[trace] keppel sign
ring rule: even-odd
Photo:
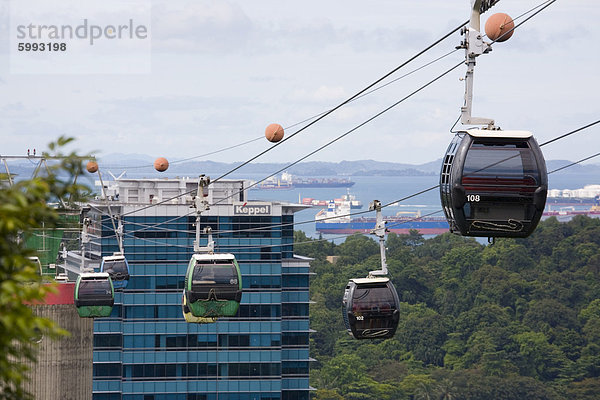
[[[271,210],[272,208],[270,204],[255,204],[239,203],[234,205],[234,215],[244,215],[248,216],[265,215],[271,215]]]

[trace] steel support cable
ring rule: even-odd
[[[270,151],[271,151],[324,118],[353,100],[390,76],[446,39],[454,33],[462,28],[468,21],[461,24],[430,45],[413,56],[400,65],[358,92],[349,98],[311,122],[296,131],[277,143],[256,155],[212,181],[211,183],[216,182],[227,176]]]
[[[419,71],[445,58],[458,51],[460,49],[455,49],[436,58],[405,74],[379,86],[374,88],[373,89],[351,99],[348,103],[355,101],[386,87]],[[203,154],[179,160],[173,161],[168,164],[172,165],[216,154],[239,147],[265,138],[262,135],[253,139],[234,145]],[[327,113],[334,109],[329,109],[318,114],[312,116],[288,126],[284,127],[284,131],[310,121]],[[112,168],[126,168],[130,169],[149,168],[148,164],[143,166],[136,166],[132,167],[120,166],[112,166]]]
[[[377,87],[372,90],[368,91],[357,97],[353,99],[353,101],[363,97],[387,86],[416,72],[452,54],[461,48],[457,48],[453,50],[405,74],[388,82]],[[551,1],[557,1],[555,0],[547,0],[514,18],[513,21],[515,21],[532,12],[536,9]],[[304,120],[289,126],[284,129],[288,129],[301,124],[309,121],[327,112],[327,111],[321,113],[308,118]],[[465,24],[469,22],[468,20]],[[496,41],[492,42],[495,43]]]
[[[253,161],[309,127],[345,105],[383,88],[424,68],[448,56],[458,50],[458,48],[441,56],[391,81],[369,91],[369,90],[396,72],[440,43],[454,33],[462,28],[468,21],[462,24],[401,64],[357,93],[333,108],[300,121],[285,128],[288,129],[312,120],[314,121],[305,126],[248,160],[215,179],[213,182],[215,182],[236,171],[236,170]],[[180,160],[173,161],[169,164],[174,164],[184,162],[229,150],[235,148],[260,140],[263,136],[260,136],[242,143],[200,155]],[[149,168],[146,164],[145,166],[123,167],[129,169],[136,168]],[[112,166],[112,168],[121,168],[119,167]]]
[[[432,84],[463,64],[463,60],[461,62],[452,67],[417,89],[393,104],[369,118],[353,128],[323,145],[297,160],[289,164],[285,167],[245,188],[245,190],[252,188],[261,182],[295,165],[343,138],[379,117],[383,114],[392,109],[401,103],[427,87]],[[226,200],[240,193],[238,192],[224,198],[213,204],[216,205],[225,200]]]
[[[559,140],[574,134],[600,123],[600,119],[589,124],[574,130],[562,135],[547,141],[539,145],[541,147]]]
[[[357,100],[377,91],[413,74],[441,60],[458,51],[460,49],[455,49],[447,53],[434,59],[411,71],[377,87],[358,96],[352,99],[349,103]],[[330,109],[317,114],[298,122],[287,127],[284,129],[288,129],[312,120],[332,110]]]
[[[588,160],[596,157],[600,155],[600,153],[596,153],[596,154],[590,156],[575,162],[571,163],[559,168],[553,170],[547,173],[550,174],[557,172],[575,165]]]

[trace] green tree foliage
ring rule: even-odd
[[[28,304],[43,301],[47,293],[54,289],[43,283],[33,264],[28,258],[35,255],[33,251],[26,249],[22,238],[26,233],[39,227],[42,220],[48,228],[58,221],[58,211],[48,204],[61,199],[81,200],[82,187],[72,184],[73,177],[81,172],[81,161],[73,154],[69,154],[58,163],[51,166],[46,176],[20,181],[9,187],[5,176],[0,181],[0,399],[26,399],[31,397],[23,391],[23,384],[26,377],[26,367],[18,360],[23,359],[36,360],[36,348],[32,340],[42,335],[54,338],[67,333],[51,321],[34,315]],[[70,139],[61,138],[55,143],[50,144],[49,148],[56,156],[60,147],[69,143]]]
[[[317,359],[311,372],[311,384],[317,388],[315,399],[473,399],[558,399],[596,400],[600,383],[600,220],[578,216],[568,223],[560,223],[552,218],[542,222],[533,234],[525,239],[498,239],[493,246],[446,233],[427,240],[416,232],[405,235],[390,234],[387,239],[387,255],[390,274],[401,300],[399,327],[393,339],[356,341],[346,333],[341,317],[341,300],[344,288],[350,278],[365,277],[370,270],[379,268],[378,244],[371,238],[355,234],[339,245],[316,241],[305,248],[315,260],[311,265],[316,274],[311,280],[311,327],[319,332],[312,334],[311,356]],[[325,257],[332,254],[341,256],[336,264],[327,263]]]

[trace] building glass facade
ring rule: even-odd
[[[308,289],[309,259],[293,255],[293,213],[302,206],[269,202],[255,202],[245,199],[244,181],[226,181],[210,186],[209,202],[214,205],[202,215],[200,225],[212,227],[216,252],[233,253],[237,259],[242,273],[243,293],[237,317],[221,318],[214,324],[189,324],[183,319],[181,305],[186,268],[193,251],[196,215],[187,194],[195,182],[181,180],[119,180],[112,193],[111,211],[122,215],[125,255],[129,263],[131,277],[127,288],[116,292],[112,317],[94,320],[94,363],[93,400],[308,400],[309,344]],[[88,215],[92,221],[89,254],[98,259],[119,250],[105,202],[93,204]],[[207,245],[204,234],[200,245]]]

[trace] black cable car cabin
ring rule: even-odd
[[[105,272],[109,274],[113,282],[114,288],[125,288],[127,285],[130,278],[129,270],[129,266],[125,256],[121,253],[115,253],[111,256],[106,256],[102,258],[100,269],[101,272]]]
[[[548,182],[545,162],[540,148],[530,132],[520,131],[467,130],[457,134],[449,146],[443,161],[440,179],[440,191],[441,201],[451,231],[466,236],[489,237],[527,237],[533,232],[541,217],[545,206]]]
[[[351,279],[345,290],[342,305],[343,317],[348,333],[357,339],[383,339],[393,337],[397,328],[399,320],[399,298],[395,288],[389,278],[369,278]]]

